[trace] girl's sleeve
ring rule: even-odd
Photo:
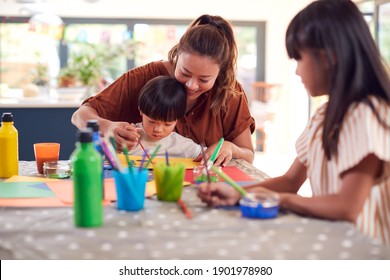
[[[370,107],[366,103],[361,103],[355,106],[346,114],[340,133],[338,147],[338,173],[340,174],[360,163],[364,158],[370,154],[374,154],[381,160],[390,164],[390,106],[376,99],[372,99],[373,104],[382,120],[386,122],[387,128],[381,124]]]

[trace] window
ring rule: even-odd
[[[378,28],[377,35],[378,45],[383,57],[389,66],[390,64],[390,1],[387,1],[387,3],[379,4],[378,7]]]
[[[87,57],[94,54],[94,62],[97,58],[102,64],[101,70],[107,83],[111,82],[129,69],[155,60],[166,59],[169,49],[178,42],[190,22],[186,20],[129,19],[99,19],[63,18],[64,24],[64,31],[61,39],[55,38],[35,32],[29,28],[28,18],[18,18],[0,17],[1,53],[0,83],[12,88],[21,88],[24,83],[31,82],[39,65],[43,66],[52,85],[56,85],[59,69],[68,65],[77,55]],[[257,80],[264,80],[265,32],[265,22],[232,22],[234,27],[239,50],[238,65],[238,78],[248,94],[251,84]]]

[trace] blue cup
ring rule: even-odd
[[[127,168],[123,171],[113,171],[116,189],[117,197],[117,207],[119,210],[132,211],[138,211],[144,208],[146,183],[148,179],[148,170],[144,169],[140,171],[139,169],[134,169],[131,173]]]

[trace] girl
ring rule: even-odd
[[[296,143],[297,157],[291,167],[284,175],[266,181],[247,190],[254,192],[262,187],[280,192],[281,207],[306,215],[333,220],[344,220],[354,222],[359,229],[372,238],[379,238],[385,243],[390,244],[390,79],[364,18],[353,2],[345,0],[320,0],[310,4],[294,17],[286,32],[286,46],[289,56],[297,61],[297,72],[311,97],[328,95],[328,102],[319,108]],[[210,205],[229,205],[236,204],[240,197],[236,191],[221,182],[208,186],[204,184],[199,189],[198,196]],[[308,176],[314,196],[309,198],[297,196],[297,192]]]

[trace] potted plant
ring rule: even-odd
[[[76,68],[68,66],[61,69],[58,78],[58,87],[73,87],[80,86],[80,82],[78,78],[78,71],[80,71]]]

